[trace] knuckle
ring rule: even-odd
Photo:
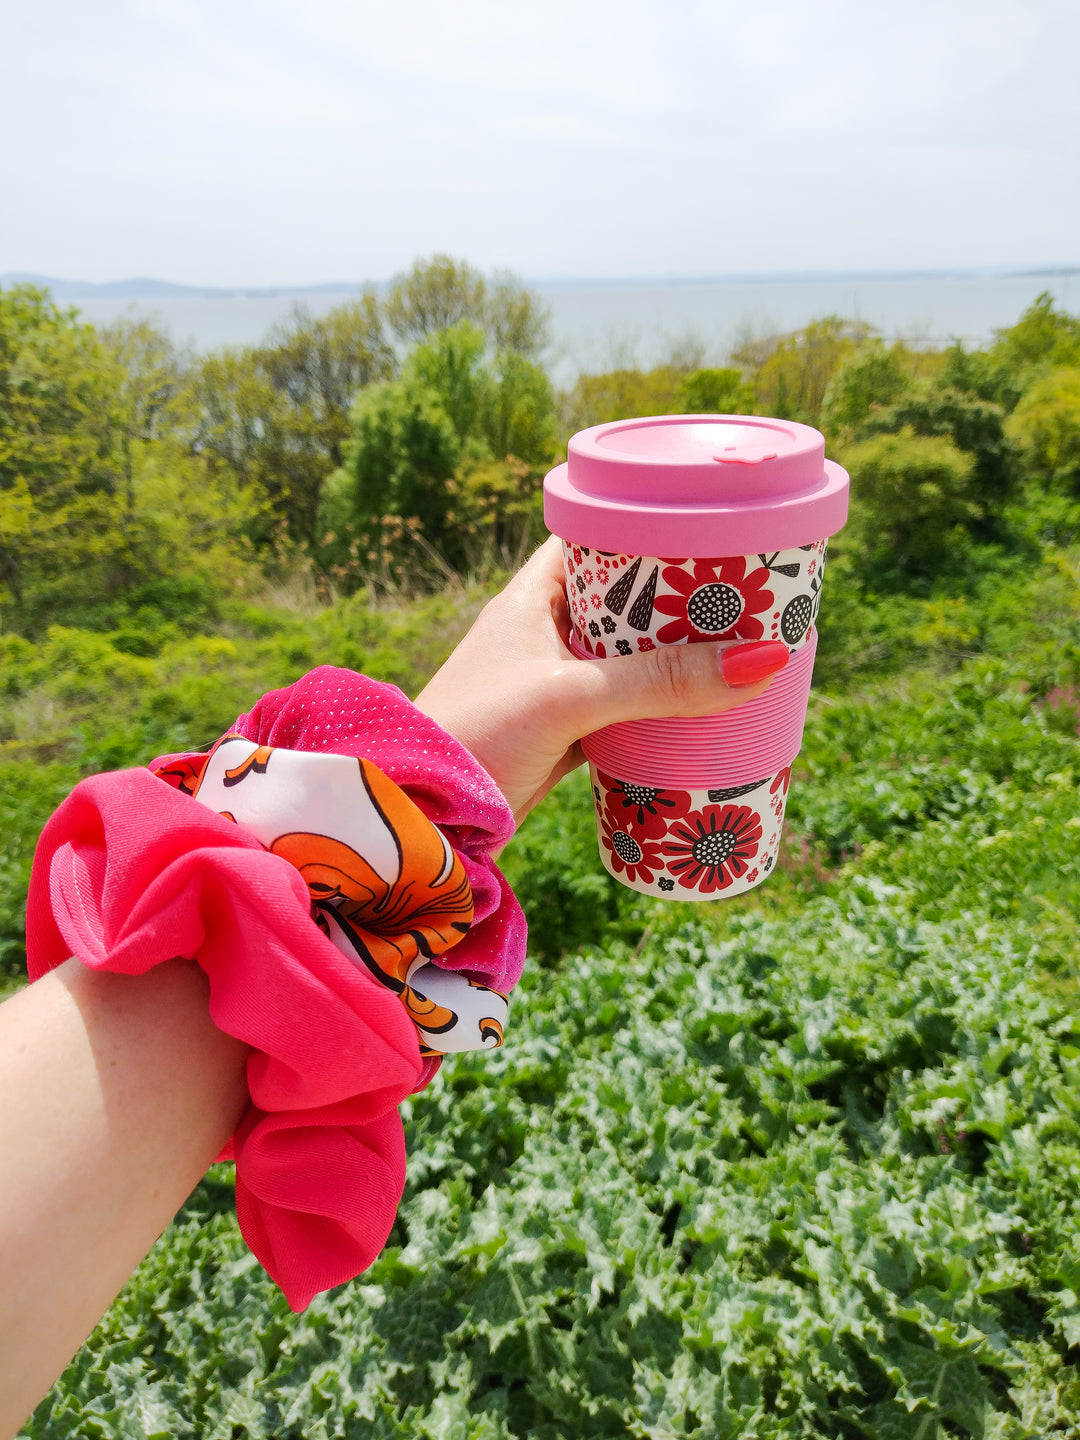
[[[697,693],[696,668],[688,645],[665,646],[653,652],[656,677],[656,691],[658,701],[670,707],[665,713],[676,715],[692,706]]]

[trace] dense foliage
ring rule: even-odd
[[[21,982],[22,896],[36,829],[80,774],[214,738],[254,695],[323,662],[352,666],[415,691],[475,613],[500,563],[536,524],[535,487],[569,416],[756,406],[820,423],[856,481],[853,521],[832,547],[817,682],[778,872],[745,898],[691,907],[646,900],[612,882],[598,865],[587,785],[573,776],[525,824],[504,862],[530,917],[531,962],[500,1053],[457,1058],[407,1107],[409,1186],[390,1245],[369,1273],[293,1316],[238,1238],[228,1166],[210,1173],[26,1428],[26,1436],[702,1437],[1024,1440],[1080,1436],[1080,1041],[1077,909],[1080,904],[1080,490],[1080,323],[1043,300],[986,350],[924,355],[832,320],[743,350],[723,369],[686,354],[653,372],[624,367],[555,398],[536,360],[539,321],[526,291],[439,259],[349,319],[339,361],[372,366],[330,401],[318,321],[301,319],[253,356],[177,358],[148,331],[95,332],[28,291],[0,295],[0,488],[8,586],[0,644],[0,966],[7,986]],[[235,412],[213,448],[206,377],[231,367]],[[288,508],[301,492],[341,528],[305,539]],[[428,570],[414,598],[402,595],[403,564]]]

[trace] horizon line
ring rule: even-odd
[[[520,276],[522,284],[533,287],[619,286],[741,284],[957,279],[1017,279],[1080,275],[1080,263],[1064,263],[1056,265],[993,265],[875,268],[827,270],[814,269],[696,274],[631,274],[616,276],[563,275]],[[332,281],[254,285],[212,285],[170,281],[148,276],[132,276],[117,280],[98,282],[72,279],[24,271],[13,271],[0,275],[0,287],[29,283],[53,289],[83,292],[78,298],[154,299],[207,298],[273,298],[292,295],[347,294],[385,289],[393,280]]]

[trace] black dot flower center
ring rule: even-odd
[[[726,584],[717,582],[702,586],[691,595],[687,605],[687,617],[697,630],[706,633],[720,633],[729,629],[735,624],[743,610],[743,599],[737,590]]]
[[[801,594],[794,597],[786,606],[781,621],[781,636],[789,645],[798,643],[807,631],[812,618],[813,611],[811,597],[805,594]]]
[[[611,838],[614,850],[625,863],[632,865],[640,863],[643,858],[643,852],[635,840],[624,831],[614,831]]]
[[[734,833],[725,830],[704,834],[692,843],[692,853],[695,860],[704,867],[718,867],[730,858],[736,849],[737,843]]]
[[[626,783],[622,786],[626,804],[640,807],[649,808],[656,797],[658,793],[657,789]]]

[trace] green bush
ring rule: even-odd
[[[847,447],[841,456],[853,479],[852,513],[845,545],[858,554],[862,575],[878,589],[884,584],[932,578],[941,571],[962,569],[967,558],[969,529],[983,514],[973,482],[974,462],[948,438],[917,436],[909,426],[894,434],[883,434]]]

